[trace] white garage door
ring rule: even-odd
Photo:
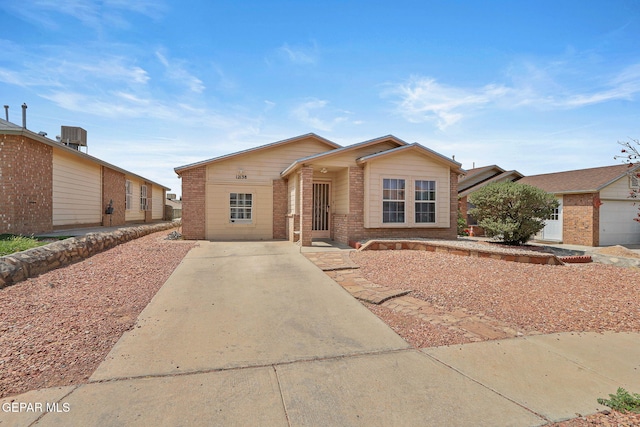
[[[640,207],[640,201],[635,203],[632,201],[614,201],[604,200],[603,204],[600,208],[600,246],[630,244],[640,244],[640,223],[632,219],[637,218],[638,210]]]

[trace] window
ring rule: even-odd
[[[126,196],[125,201],[125,208],[126,210],[130,210],[132,209],[133,197],[133,188],[132,183],[130,180],[126,180],[125,185],[125,192]]]
[[[383,223],[405,223],[405,179],[383,179]]]
[[[559,220],[560,207],[556,207],[553,211],[549,219],[550,220],[555,220],[555,221]]]
[[[415,183],[415,223],[435,223],[436,221],[435,213],[436,189],[436,185],[435,181],[417,180]]]
[[[149,200],[147,196],[147,188],[149,188],[145,185],[141,185],[140,190],[140,210],[143,211],[149,210]]]
[[[230,193],[230,222],[235,223],[252,223],[252,194],[242,193]]]

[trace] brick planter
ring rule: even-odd
[[[490,249],[466,248],[462,246],[452,244],[447,245],[446,241],[441,242],[404,240],[371,240],[362,245],[358,250],[416,250],[448,253],[463,256],[497,259],[507,261],[537,264],[556,265],[563,265],[563,262],[554,255],[546,253],[520,252],[516,251],[507,252],[499,251],[493,251]]]

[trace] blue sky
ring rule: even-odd
[[[21,124],[21,103],[27,103],[27,125],[30,130],[47,132],[52,139],[60,133],[60,125],[80,126],[88,131],[88,153],[182,192],[172,168],[310,132],[344,145],[392,134],[408,142],[418,142],[462,163],[464,168],[496,164],[506,169],[516,169],[525,175],[616,164],[617,141],[640,137],[640,2],[619,0],[453,1],[361,1],[73,0],[0,0],[0,105],[10,104],[10,121]]]

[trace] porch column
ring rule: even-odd
[[[300,210],[300,241],[302,246],[312,246],[312,241],[313,208],[313,168],[309,166],[303,166],[300,171]]]

